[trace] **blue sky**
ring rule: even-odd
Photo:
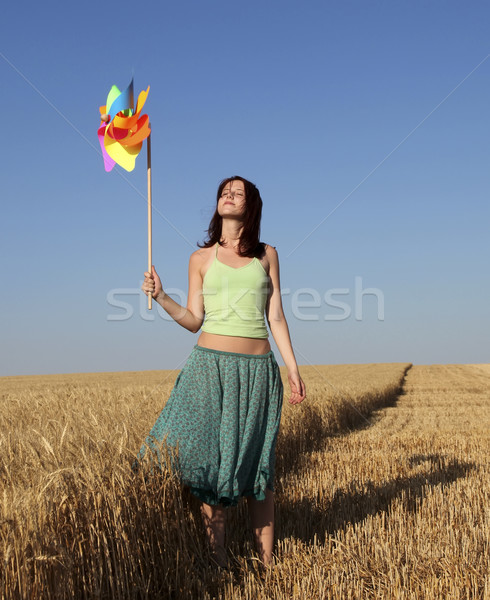
[[[0,23],[3,132],[1,195],[2,201],[0,273],[2,290],[0,375],[179,368],[198,339],[155,309],[148,313],[139,290],[146,265],[146,166],[143,152],[132,174],[117,168],[107,175],[97,148],[98,111],[112,83],[124,88],[134,74],[136,92],[151,86],[146,108],[152,122],[153,186],[153,260],[167,289],[186,294],[188,257],[205,235],[221,178],[240,173],[257,184],[264,200],[262,239],[279,250],[284,305],[299,365],[409,361],[417,364],[489,362],[490,285],[488,276],[490,51],[488,39],[490,8],[485,2],[287,1],[183,2],[120,2],[103,10],[100,3],[16,2],[4,6]]]

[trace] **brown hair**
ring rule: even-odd
[[[240,256],[254,257],[258,257],[262,255],[265,248],[264,244],[260,242],[260,229],[262,209],[262,200],[258,188],[251,182],[239,176],[233,176],[223,180],[219,185],[217,192],[216,209],[207,231],[208,239],[202,244],[197,243],[200,248],[207,248],[213,246],[217,242],[221,243],[222,225],[222,218],[218,212],[217,206],[223,190],[226,185],[233,181],[239,181],[243,182],[245,190],[245,209],[243,229],[240,238],[238,252]]]

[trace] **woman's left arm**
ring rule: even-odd
[[[306,396],[306,390],[305,385],[300,376],[290,337],[288,325],[283,311],[280,286],[279,261],[277,252],[274,247],[267,246],[266,253],[269,263],[269,278],[270,288],[266,308],[266,316],[269,327],[274,339],[283,359],[287,369],[288,380],[291,388],[291,396],[289,400],[290,404],[296,404],[302,402]]]

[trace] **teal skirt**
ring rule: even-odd
[[[278,365],[271,349],[267,354],[255,355],[219,351],[196,345],[178,376],[168,401],[148,435],[137,457],[137,465],[148,455],[152,464],[161,465],[163,458],[162,452],[171,457],[172,468],[177,472],[180,479],[201,500],[209,504],[236,505],[241,497],[250,496],[263,501],[267,487],[273,491],[276,441],[280,422],[283,397],[283,386]]]

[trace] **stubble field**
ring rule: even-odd
[[[164,405],[178,371],[0,378],[0,592],[2,599],[73,598],[269,599],[381,599],[490,598],[489,559],[490,547],[490,365],[444,365],[374,364],[300,367],[309,395],[303,404],[292,408],[285,402],[277,449],[275,565],[263,573],[257,568],[244,505],[229,511],[228,544],[231,558],[229,571],[219,572],[210,565],[197,505],[169,471],[148,478],[132,472],[131,465],[142,441]],[[287,395],[286,372],[281,369]]]

